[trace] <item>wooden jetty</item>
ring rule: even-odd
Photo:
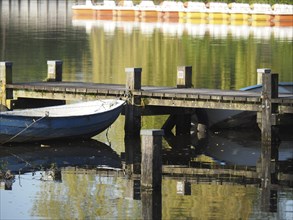
[[[192,88],[192,66],[181,66],[177,68],[177,87],[167,87],[141,86],[141,68],[125,68],[126,80],[125,85],[118,85],[98,83],[66,82],[62,81],[62,61],[55,60],[47,62],[48,68],[48,77],[46,82],[13,83],[12,62],[0,62],[1,99],[1,103],[10,109],[22,107],[36,107],[44,105],[53,105],[62,103],[66,100],[90,100],[102,98],[117,98],[127,100],[127,104],[124,111],[125,119],[125,137],[139,137],[141,128],[141,117],[145,115],[154,115],[169,114],[170,116],[163,127],[165,134],[176,128],[176,135],[190,132],[191,117],[195,109],[205,108],[250,111],[257,112],[259,126],[261,130],[262,142],[261,168],[263,183],[265,185],[271,181],[271,170],[273,170],[271,159],[275,160],[277,148],[276,144],[277,136],[277,132],[275,128],[279,122],[279,116],[283,114],[293,114],[293,96],[279,96],[278,91],[278,74],[272,73],[270,69],[257,69],[258,73],[261,77],[262,81],[262,92],[234,91]]]
[[[10,109],[28,107],[37,107],[41,105],[57,104],[66,100],[91,100],[103,98],[118,98],[128,100],[128,104],[124,111],[127,118],[125,121],[125,129],[126,135],[134,135],[139,136],[140,132],[140,118],[144,115],[175,114],[183,120],[177,120],[176,125],[180,133],[188,131],[189,119],[183,116],[193,113],[193,109],[204,108],[234,110],[253,111],[258,113],[258,119],[260,123],[264,122],[266,127],[278,124],[278,116],[286,113],[293,114],[293,97],[278,96],[278,75],[271,73],[270,69],[258,69],[258,73],[263,76],[264,89],[262,93],[234,90],[202,89],[192,88],[191,80],[192,68],[188,66],[177,67],[177,87],[165,87],[141,86],[141,68],[126,68],[126,85],[96,83],[66,82],[62,82],[62,61],[48,61],[48,77],[46,82],[13,83],[12,78],[12,62],[0,62],[1,76],[1,104],[6,106]],[[185,123],[184,127],[177,123]],[[183,129],[181,132],[180,127]]]

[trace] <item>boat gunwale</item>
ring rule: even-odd
[[[246,91],[254,89],[261,88],[262,86],[261,84],[257,84],[255,85],[249,86],[239,89],[241,91]],[[293,82],[279,82],[278,85],[281,86],[293,86]]]
[[[100,108],[104,105],[97,106],[89,105],[85,105],[85,103],[99,103],[102,101],[101,100],[86,102],[64,105],[45,107],[28,109],[24,109],[12,111],[8,111],[0,112],[0,118],[14,117],[15,118],[33,118],[33,119],[45,117],[54,118],[73,118],[89,116],[105,113],[112,111],[118,108],[123,106],[125,103],[125,101],[119,100],[114,100],[110,99],[114,104],[107,109],[107,108],[100,110]],[[71,112],[71,114],[67,115],[65,114],[67,109],[72,108],[81,108],[81,106],[83,106],[83,110],[79,110],[77,112]],[[86,107],[92,107],[91,111],[84,113],[83,111]],[[58,110],[62,109],[63,107],[62,114],[58,114]],[[111,105],[110,101],[106,100],[103,101],[110,102],[105,104],[110,105]],[[53,114],[49,114],[53,110]],[[35,114],[36,110],[39,113]],[[93,108],[96,107],[98,108]]]

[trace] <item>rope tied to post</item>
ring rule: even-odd
[[[35,124],[39,122],[44,119],[44,118],[49,117],[49,112],[45,112],[45,115],[44,116],[37,119],[38,120],[33,119],[33,122],[25,127],[25,128],[10,138],[8,140],[1,143],[0,144],[4,145],[4,144],[8,143],[14,139],[27,130]]]

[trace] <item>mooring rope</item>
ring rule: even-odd
[[[38,122],[45,118],[49,116],[49,112],[46,112],[44,116],[40,118],[36,119],[38,120],[32,120],[34,121],[25,128],[16,134],[12,137],[10,138],[6,141],[1,143],[3,145],[11,141],[17,137],[29,128]]]
[[[32,164],[28,161],[19,156],[15,154],[10,152],[11,151],[7,151],[7,153],[8,153],[14,157],[18,159],[26,164],[25,166],[29,165],[29,166],[33,167],[33,164]]]

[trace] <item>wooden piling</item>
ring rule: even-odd
[[[141,112],[140,107],[141,103],[141,99],[139,96],[135,96],[131,93],[134,91],[140,90],[141,88],[141,76],[142,68],[125,68],[126,78],[126,90],[129,98],[127,104],[125,108],[125,136],[128,137],[139,137],[141,126]]]
[[[176,136],[177,136],[185,134],[190,134],[191,124],[191,114],[187,114],[183,112],[184,113],[171,114],[168,118],[164,124],[162,128],[164,129],[166,133],[171,134],[171,131],[175,125],[176,128],[175,130]],[[177,69],[177,88],[191,88],[192,86],[192,66],[178,66]]]
[[[268,73],[267,74],[271,73],[271,69],[267,68],[261,68],[257,69],[257,84],[261,85],[262,83],[262,78],[264,73]]]
[[[63,62],[60,60],[48,60],[47,63],[48,70],[47,73],[47,81],[50,82],[61,82],[62,80],[62,68]]]
[[[177,69],[177,88],[191,88],[192,86],[192,66],[178,66]],[[190,133],[191,125],[191,114],[177,114],[175,118],[176,128],[176,136],[184,134],[188,134]]]
[[[141,76],[142,68],[125,68],[126,78],[126,87],[127,91],[140,90],[141,88]]]
[[[162,136],[164,135],[164,131],[160,129],[155,129],[151,130],[141,130],[141,149],[142,153],[141,170],[141,186],[142,190],[147,189],[161,190],[162,174],[162,158],[161,154],[162,142]]]
[[[12,89],[10,89],[6,88],[6,85],[12,83],[12,62],[8,61],[2,61],[4,62],[0,62],[0,72],[1,90],[1,105],[3,105],[9,108],[11,108],[10,104],[7,101],[13,99],[13,94]]]
[[[271,152],[278,150],[276,144],[277,136],[276,129],[275,125],[277,124],[277,119],[276,121],[278,110],[278,106],[276,103],[272,103],[272,99],[278,98],[278,74],[272,74],[270,70],[266,69],[262,69],[262,100],[261,123],[261,164],[260,175],[262,188],[269,188],[272,181],[271,173],[275,170],[272,165],[271,161],[278,158],[272,158],[272,156],[277,154]],[[261,73],[261,70],[257,71]]]
[[[178,66],[177,69],[177,88],[191,88],[192,86],[192,66]]]

